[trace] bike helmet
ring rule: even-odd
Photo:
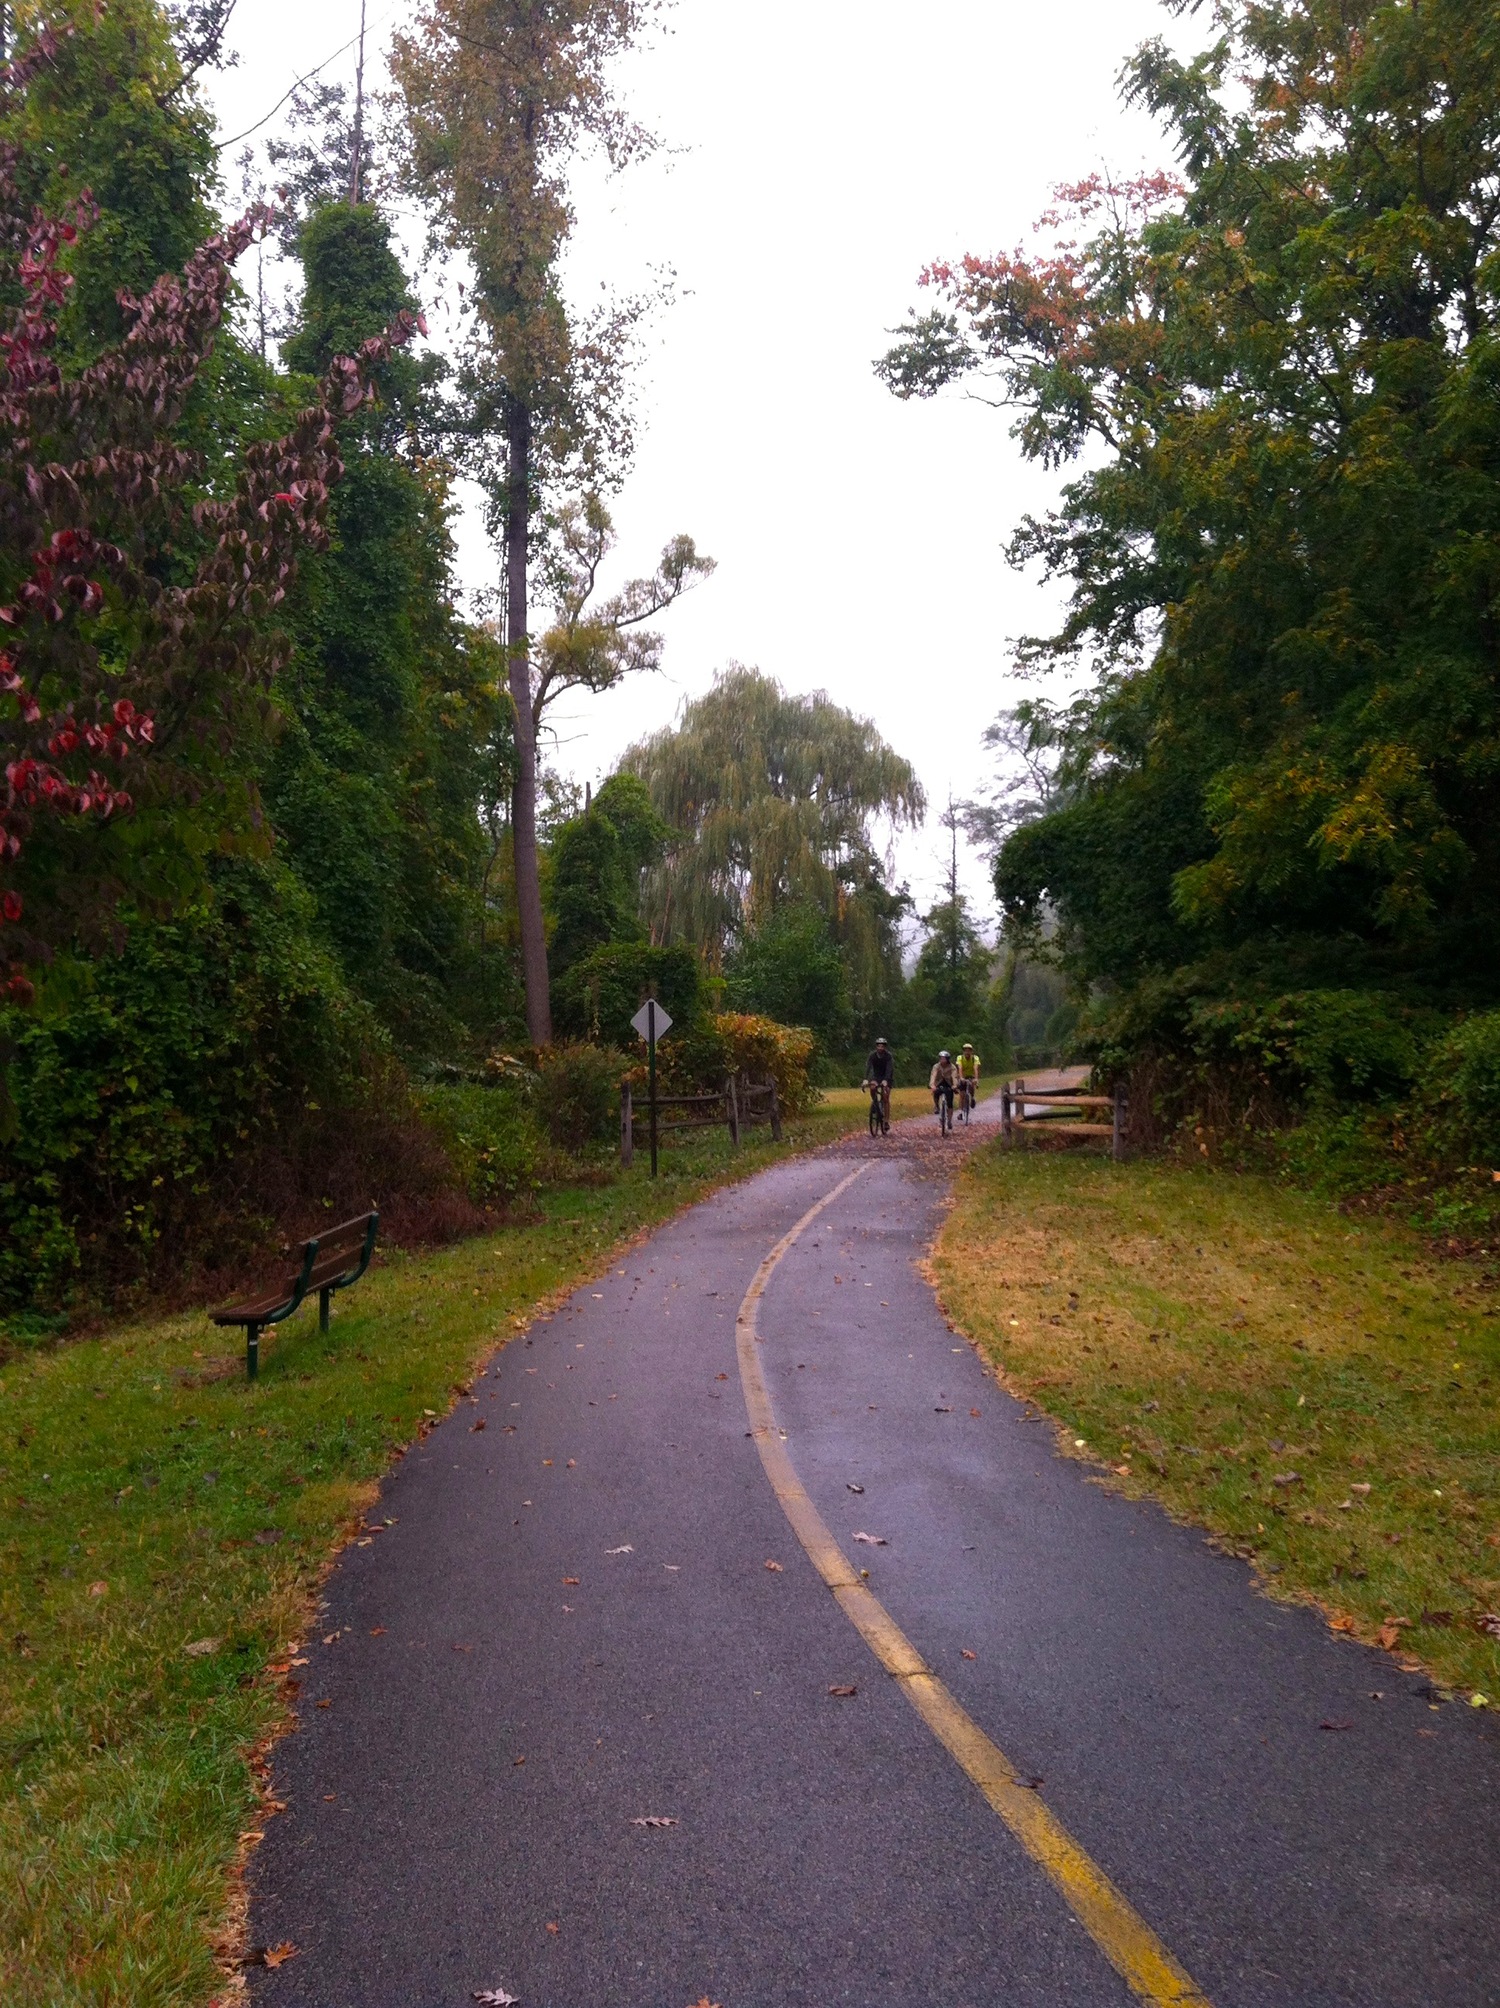
[[[964,1044],[963,1051],[969,1052],[974,1050],[972,1042],[965,1042]]]
[[[946,1060],[952,1057],[947,1049],[942,1049],[938,1056],[940,1060]]]
[[[887,1046],[888,1042],[884,1036],[878,1036],[875,1041],[875,1045],[879,1047]]]

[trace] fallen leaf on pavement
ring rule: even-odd
[[[857,1692],[857,1685],[833,1685],[828,1688],[828,1694],[833,1697],[840,1698],[847,1698],[855,1696]]]
[[[383,1626],[370,1627],[369,1636],[376,1637],[386,1634],[387,1628]]]
[[[970,1661],[975,1661],[978,1655],[973,1651],[969,1649],[961,1649],[961,1657]]]
[[[1329,1620],[1330,1629],[1340,1633],[1353,1634],[1356,1629],[1355,1620],[1349,1616],[1339,1616]]]
[[[953,1412],[951,1406],[935,1406],[934,1412],[941,1414],[950,1414]]]
[[[564,1586],[579,1586],[581,1582],[580,1578],[565,1577],[562,1580]]]
[[[867,1532],[857,1531],[853,1537],[854,1541],[870,1545],[889,1545],[888,1540],[884,1537],[875,1536]]]
[[[974,1407],[969,1410],[971,1418],[979,1418],[981,1415],[981,1409]]]
[[[777,1561],[768,1559],[764,1564],[765,1569],[772,1572],[783,1572],[783,1565]]]
[[[546,1926],[547,1932],[552,1935],[558,1935],[560,1932],[560,1924],[557,1922],[548,1922]]]
[[[712,2002],[706,1994],[696,2003],[688,2004],[688,2008],[721,2008],[721,2004]]]
[[[317,1701],[316,1705],[318,1709],[327,1709],[331,1708],[332,1704],[331,1698],[324,1698]]]
[[[633,1553],[633,1548],[629,1543],[621,1546],[604,1551],[608,1556],[615,1556]]]
[[[486,1428],[486,1419],[481,1416],[471,1427],[471,1433],[482,1431]]]
[[[630,1819],[628,1823],[636,1827],[657,1829],[668,1828],[672,1827],[679,1823],[676,1817],[664,1816],[640,1816]]]
[[[517,1768],[525,1765],[527,1758],[523,1755],[513,1759],[513,1767]]]
[[[261,1955],[261,1962],[268,1968],[275,1969],[290,1959],[298,1955],[299,1949],[294,1943],[287,1941],[273,1947],[266,1947]]]
[[[1332,1720],[1322,1720],[1319,1725],[1320,1729],[1326,1731],[1342,1731],[1349,1730],[1352,1726],[1352,1722],[1347,1720],[1336,1721]]]
[[[519,2008],[520,1997],[515,1996],[501,1988],[474,1991],[471,1998],[475,2001],[485,2005],[485,2008]]]
[[[848,1490],[852,1493],[858,1495],[862,1495],[865,1488],[860,1484],[852,1482],[846,1482]]]
[[[550,1459],[542,1460],[543,1468],[551,1468],[553,1464],[554,1460]]]
[[[727,1374],[721,1372],[715,1376],[716,1381],[721,1382],[725,1382],[729,1378]]]

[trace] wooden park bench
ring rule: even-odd
[[[254,1381],[258,1375],[260,1330],[291,1317],[312,1291],[318,1291],[320,1302],[320,1331],[329,1331],[331,1294],[356,1282],[366,1271],[375,1247],[380,1215],[373,1210],[305,1241],[296,1269],[284,1270],[275,1286],[250,1299],[211,1313],[212,1322],[221,1327],[240,1326],[245,1327],[247,1377]]]

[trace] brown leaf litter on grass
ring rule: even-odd
[[[1484,1525],[1496,1508],[1487,1406],[1472,1397],[1500,1372],[1493,1326],[1479,1323],[1493,1292],[1486,1283],[1435,1263],[1392,1223],[1359,1228],[1322,1204],[1250,1176],[1199,1175],[1149,1162],[1127,1168],[998,1152],[965,1170],[928,1272],[950,1317],[964,1319],[994,1377],[1056,1429],[1059,1453],[1094,1466],[1094,1482],[1132,1497],[1151,1497],[1178,1521],[1206,1528],[1211,1545],[1252,1564],[1263,1592],[1316,1606],[1339,1633],[1408,1656],[1416,1644],[1442,1683],[1495,1689],[1500,1673],[1473,1645],[1500,1638],[1483,1620],[1498,1611],[1500,1535]],[[1409,1615],[1434,1606],[1449,1613],[1446,1627]]]

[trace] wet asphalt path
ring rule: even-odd
[[[735,1310],[765,1252],[859,1157],[828,1153],[786,1164],[695,1208],[506,1349],[387,1485],[378,1514],[396,1524],[341,1559],[304,1675],[301,1729],[276,1752],[275,1791],[287,1804],[254,1859],[251,1942],[300,1947],[278,1970],[251,1969],[252,1999],[275,2008],[451,2008],[498,1987],[532,2008],[831,2008],[1020,2008],[1129,2002],[1126,1986],[870,1654],[798,1547],[749,1441],[735,1358]],[[943,1186],[894,1140],[788,1253],[759,1308],[764,1368],[797,1471],[835,1535],[928,1662],[1220,2008],[1490,2008],[1500,2000],[1500,1733],[1474,1710],[1435,1704],[1424,1680],[1253,1592],[1247,1571],[1153,1509],[1103,1493],[947,1328],[916,1266],[934,1228]]]

